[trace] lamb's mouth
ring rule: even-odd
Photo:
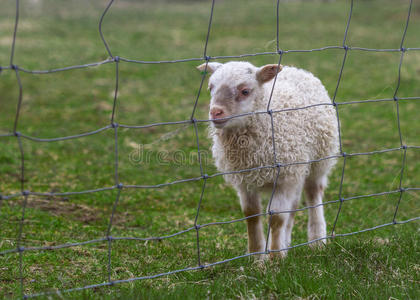
[[[212,122],[216,124],[220,124],[225,123],[230,119],[212,119]]]
[[[224,126],[229,120],[230,119],[212,119],[212,121],[214,125],[216,128],[220,128]]]

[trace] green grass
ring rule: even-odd
[[[317,250],[301,247],[291,250],[287,259],[268,262],[262,266],[246,258],[198,271],[184,272],[151,280],[143,280],[62,295],[66,298],[289,298],[293,299],[376,298],[419,299],[419,227],[416,221],[331,241],[325,249]],[[97,67],[42,75],[20,73],[23,89],[23,98],[18,130],[27,135],[45,138],[73,135],[107,126],[110,122],[115,84],[115,63]],[[202,56],[211,3],[207,1],[120,1],[115,2],[104,19],[103,31],[113,54],[126,58],[142,60],[168,60]],[[108,57],[97,30],[99,18],[106,5],[104,1],[41,1],[22,1],[14,63],[24,68],[40,70],[101,61]],[[108,130],[95,135],[67,141],[39,143],[23,139],[25,162],[25,189],[40,192],[80,191],[114,185],[114,131]],[[189,119],[202,78],[195,68],[200,62],[152,65],[121,63],[116,123],[135,125]],[[196,157],[195,131],[192,125],[169,125],[142,129],[118,129],[119,165],[119,181],[125,184],[156,184],[201,176]],[[29,197],[21,241],[24,247],[54,245],[105,237],[117,190],[64,197]],[[123,189],[113,222],[112,235],[144,237],[170,234],[193,226],[202,181],[174,185],[159,189]],[[52,251],[23,252],[24,294],[84,286],[107,281],[108,247],[105,242]],[[209,56],[275,51],[275,1],[235,1],[216,1],[208,52]],[[349,9],[349,1],[321,2],[281,2],[280,11],[280,48],[285,49],[310,49],[330,45],[341,45]],[[115,241],[112,245],[112,280],[118,280],[149,275],[197,265],[195,230],[161,242]],[[400,146],[395,102],[382,102],[339,106],[342,133],[343,151],[350,153],[373,151]],[[392,98],[397,82],[400,53],[349,51],[336,101],[340,102],[367,99]],[[409,1],[356,1],[347,41],[349,46],[375,48],[399,48]],[[398,189],[403,155],[402,150],[372,155],[347,158],[342,196],[349,197]],[[344,203],[337,225],[337,233],[347,233],[391,222],[399,194],[394,194],[352,200]],[[206,264],[244,254],[246,250],[246,227],[244,222],[200,228],[200,246],[202,262]],[[234,191],[219,176],[208,180],[198,221],[200,224],[243,217]],[[308,53],[286,53],[281,63],[307,69],[321,79],[333,96],[344,53],[342,49]],[[0,193],[6,195],[20,192],[20,153],[16,137],[2,137],[0,141]],[[16,197],[2,202],[0,209],[0,251],[16,248],[23,198]],[[0,75],[0,134],[12,131],[18,96],[18,87],[13,70],[3,70]],[[407,51],[404,56],[398,97],[420,96],[420,51]],[[0,255],[0,297],[20,297],[19,254]],[[401,128],[404,144],[420,146],[418,114],[420,101],[401,100],[399,104]],[[14,20],[14,1],[6,1],[0,12],[0,67],[9,65]],[[408,149],[403,179],[403,187],[420,187],[420,149]],[[403,195],[397,217],[398,221],[420,216],[419,191],[406,191]],[[420,47],[420,5],[415,0],[404,47]],[[198,125],[201,150],[205,153],[204,171],[210,175],[217,172],[212,163],[206,125]],[[342,162],[341,158],[331,177],[324,201],[338,200]],[[292,243],[298,244],[306,241],[306,212],[298,212]],[[204,89],[198,101],[196,118],[206,119],[210,95]],[[256,65],[278,62],[278,55],[267,55],[248,58]],[[330,231],[338,209],[338,203],[324,207]]]

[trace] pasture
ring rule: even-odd
[[[202,179],[156,188],[139,187],[201,177],[195,129],[192,122],[140,128],[118,127],[118,181],[125,187],[75,195],[28,195],[21,237],[20,228],[24,196],[0,199],[0,252],[19,247],[39,247],[101,239],[107,235],[112,211],[115,206],[110,234],[114,237],[132,237],[143,238],[169,235],[193,227],[203,186]],[[256,264],[251,256],[208,268],[51,296],[77,299],[116,298],[224,298],[357,299],[384,298],[419,299],[420,269],[419,221],[404,224],[388,226],[364,233],[331,239],[325,249],[314,250],[304,246],[290,250],[287,259]],[[343,151],[352,154],[395,149],[391,151],[347,157],[341,197],[354,199],[343,202],[336,229],[337,234],[350,233],[392,222],[400,196],[399,187],[412,188],[403,192],[395,221],[403,221],[420,216],[420,167],[420,148],[400,149],[396,101],[382,101],[338,105]],[[44,139],[76,135],[108,126],[112,115],[116,81],[113,62],[93,67],[43,74],[19,73],[22,89],[22,101],[17,128],[21,134]],[[146,61],[174,60],[203,57],[212,1],[140,1],[116,0],[103,19],[102,31],[113,55],[128,59]],[[109,56],[100,38],[97,25],[108,1],[22,0],[13,63],[27,70],[46,70],[107,60]],[[115,186],[115,130],[110,128],[93,135],[61,141],[41,142],[21,138],[24,157],[24,190],[42,193],[63,193],[98,189]],[[118,89],[114,121],[120,125],[137,125],[190,120],[202,77],[196,68],[202,61],[153,64],[131,63],[123,60],[118,63]],[[70,289],[108,281],[108,240],[55,250],[24,251],[22,256],[24,295]],[[276,1],[216,1],[206,55],[213,57],[276,51]],[[279,45],[283,50],[320,48],[326,46],[342,46],[351,1],[279,1]],[[157,274],[197,266],[196,229],[167,239],[143,241],[123,239],[112,241],[111,279],[115,281]],[[397,85],[401,52],[381,52],[349,50],[336,96],[338,102],[393,98]],[[399,49],[407,17],[409,0],[355,1],[346,43],[350,47],[378,49]],[[247,249],[246,226],[243,222],[202,227],[199,231],[201,264],[208,264],[245,254]],[[207,180],[197,222],[201,224],[237,219],[243,216],[235,193],[219,175]],[[286,52],[281,63],[307,69],[321,79],[332,97],[335,91],[345,51],[341,48],[311,52]],[[8,196],[21,192],[21,152],[16,136],[0,136],[0,195]],[[14,69],[0,71],[0,135],[13,132],[19,96],[19,87]],[[409,50],[404,53],[397,96],[401,98],[420,97],[420,50]],[[401,99],[398,112],[403,145],[420,146],[419,99]],[[19,253],[0,254],[0,298],[20,298]],[[0,66],[9,67],[15,17],[15,1],[4,1],[0,13]],[[208,122],[198,122],[197,128],[204,174],[217,174],[211,158],[211,142],[207,136]],[[414,0],[403,48],[420,48],[420,3]],[[343,161],[341,156],[331,177],[324,201],[339,200]],[[307,211],[296,213],[293,245],[306,242]],[[205,81],[193,116],[200,120],[207,119],[210,96]],[[279,61],[278,53],[242,58],[258,66]],[[325,205],[327,228],[331,232],[340,202]],[[224,58],[216,61],[225,62],[233,59]]]

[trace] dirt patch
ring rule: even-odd
[[[46,199],[39,198],[33,197],[29,197],[28,200],[27,207],[39,209],[43,211],[46,211],[55,216],[65,216],[83,223],[88,224],[92,223],[99,220],[103,218],[103,214],[97,209],[86,205],[73,203],[69,202],[66,198],[62,198],[50,197]]]
[[[102,224],[100,225],[108,224],[111,214],[112,206],[100,207],[91,206],[84,204],[70,202],[69,198],[65,197],[46,197],[28,196],[27,208],[36,209],[46,212],[53,216],[60,217],[64,217],[70,220],[79,222],[88,225]],[[114,216],[113,223],[113,227],[125,227],[135,219],[135,214],[126,209],[120,207]],[[16,201],[7,201],[9,206],[22,207],[22,200]],[[19,222],[20,216],[19,214],[14,221]],[[25,222],[29,222],[31,221],[27,218]]]

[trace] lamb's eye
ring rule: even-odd
[[[242,95],[247,96],[251,93],[250,92],[248,89],[243,89],[241,92]]]
[[[211,84],[208,88],[210,91],[211,92],[214,86]]]

